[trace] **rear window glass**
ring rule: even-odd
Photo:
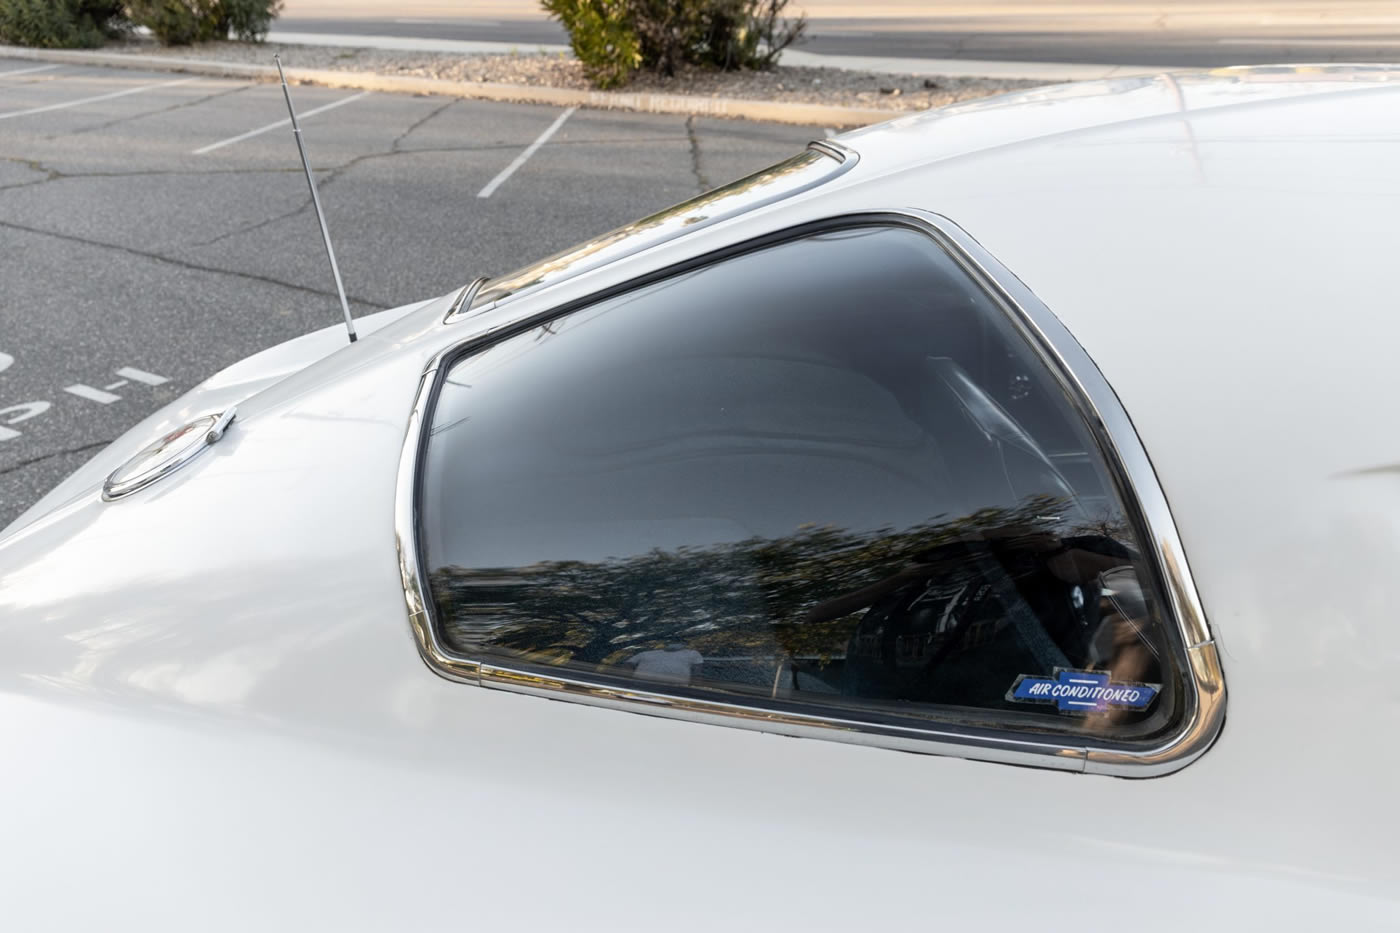
[[[1149,742],[1174,728],[1183,709],[1182,653],[1143,550],[1092,436],[1060,386],[1003,311],[930,237],[904,227],[866,226],[786,241],[637,289],[504,339],[449,366],[431,418],[419,514],[434,617],[442,642],[465,658],[634,688],[879,723],[954,724],[1024,733],[1086,733],[1111,742]]]

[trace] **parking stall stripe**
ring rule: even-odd
[[[120,396],[82,384],[77,384],[65,387],[63,390],[79,397],[103,404],[110,404],[120,400]]]
[[[131,367],[123,367],[115,371],[117,375],[127,380],[131,380],[152,386],[159,386],[169,381],[166,377],[151,373]]]
[[[0,72],[0,78],[9,77],[42,72],[56,69],[62,66],[56,64],[50,64],[37,66],[21,68],[8,71]]]
[[[571,107],[562,113],[550,126],[498,175],[489,182],[478,194],[478,198],[488,198],[546,142],[551,138],[563,124],[579,108]]]
[[[233,137],[222,140],[195,150],[191,154],[201,155],[282,127],[289,126],[292,121],[288,118]],[[369,95],[370,91],[362,92],[299,114],[298,118],[302,120],[355,101]]]
[[[108,100],[156,89],[189,83],[201,79],[197,78],[186,78],[135,87],[123,90],[61,103],[5,113],[0,113],[0,120],[70,108],[80,105]]]

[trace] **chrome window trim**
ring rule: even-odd
[[[618,243],[633,239],[632,245],[599,262],[595,257],[583,256],[570,265],[562,275],[533,283],[492,298],[490,288],[481,296],[482,286],[491,280],[483,278],[466,287],[454,302],[443,322],[451,324],[611,264],[689,234],[741,216],[780,201],[785,201],[831,182],[855,167],[859,160],[857,152],[833,140],[811,141],[804,151],[813,151],[834,160],[838,165],[826,174],[811,179],[791,190],[751,195],[737,201],[732,208],[689,224],[662,236],[643,237],[635,231],[619,238]],[[637,221],[605,233],[587,243],[550,258],[573,253],[588,245],[606,241],[642,222]],[[507,281],[526,270],[517,270],[501,278]],[[702,199],[720,189],[697,196]],[[480,294],[482,301],[480,306],[475,305]],[[681,204],[658,213],[664,214]]]
[[[433,671],[449,679],[475,685],[684,720],[978,760],[1126,777],[1156,777],[1182,769],[1210,748],[1223,726],[1226,695],[1221,662],[1164,493],[1132,421],[1100,370],[1066,328],[1026,286],[951,220],[930,212],[906,209],[839,215],[768,234],[672,266],[458,342],[437,354],[423,372],[400,456],[395,505],[395,533],[409,621],[423,659]],[[441,639],[433,620],[425,569],[419,559],[417,504],[426,420],[432,411],[441,375],[457,359],[518,332],[650,282],[774,244],[838,228],[871,225],[905,226],[929,235],[1003,310],[1053,373],[1095,437],[1121,499],[1144,543],[1151,542],[1149,558],[1179,637],[1185,693],[1181,725],[1173,736],[1150,748],[1114,747],[1112,743],[1072,743],[1064,736],[1035,737],[940,724],[912,726],[908,720],[850,719],[786,709],[780,701],[714,699],[676,690],[651,689],[602,675],[580,676],[466,657],[453,652]]]

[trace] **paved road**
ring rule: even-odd
[[[803,51],[830,55],[918,58],[1202,66],[1280,62],[1356,61],[1400,61],[1400,3],[1395,0],[1015,0],[979,0],[975,2],[891,2],[864,4],[827,0],[793,1],[792,8],[805,8],[811,19]],[[522,46],[566,43],[562,27],[544,17],[535,0],[496,0],[492,2],[399,0],[289,0],[276,28],[287,31],[507,42]]]
[[[211,149],[207,148],[285,118],[278,87],[235,80],[37,64],[0,58],[0,527],[105,443],[215,371],[261,348],[338,321],[339,313],[293,142],[285,126]],[[544,145],[485,198],[478,196],[562,114],[551,108],[305,87],[295,92],[353,310],[360,314],[447,292],[481,273],[497,274],[788,156],[823,129],[583,110],[573,113]]]

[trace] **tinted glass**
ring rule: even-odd
[[[1145,740],[1173,726],[1181,692],[1172,640],[1137,540],[1084,423],[1007,316],[931,238],[903,227],[862,227],[785,242],[648,285],[501,341],[449,366],[432,416],[420,504],[423,544],[439,635],[466,657],[679,693],[855,717],[949,721],[1022,731],[1090,731],[1126,741]]]

